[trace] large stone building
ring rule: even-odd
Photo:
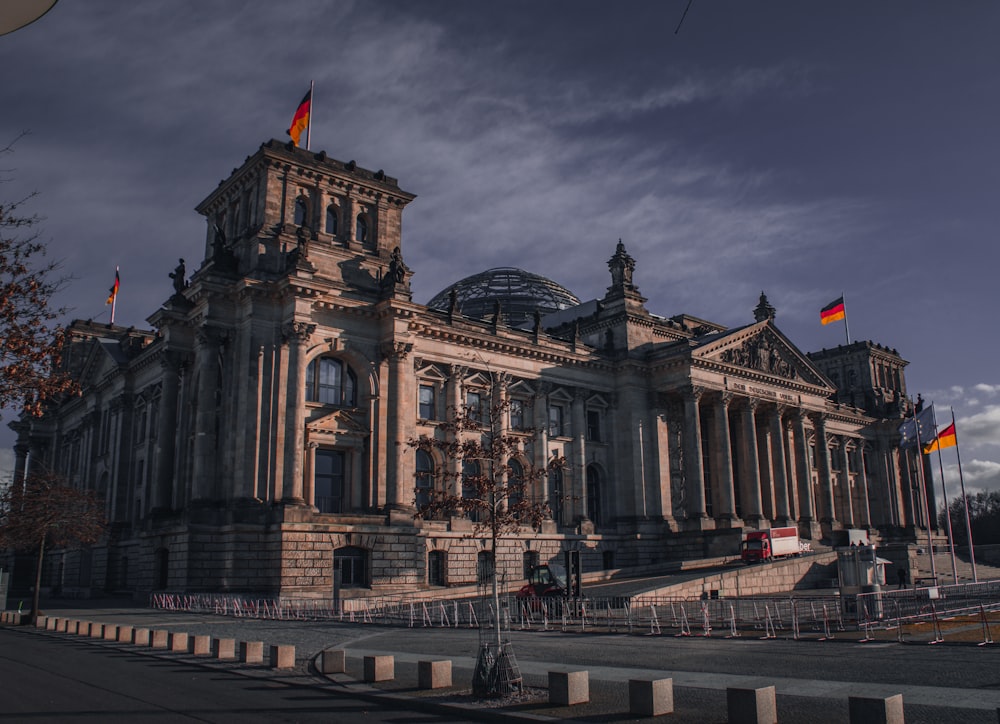
[[[466,517],[422,521],[413,514],[428,486],[458,485],[440,472],[458,465],[406,444],[422,436],[444,436],[442,423],[458,408],[505,401],[504,430],[522,438],[510,470],[540,469],[554,456],[565,457],[567,467],[539,481],[529,495],[550,505],[551,519],[503,543],[499,569],[516,581],[526,564],[572,549],[581,551],[585,571],[736,552],[741,529],[793,524],[812,541],[843,527],[866,528],[886,539],[911,540],[926,523],[927,498],[919,496],[895,430],[906,407],[905,362],[895,351],[867,341],[807,356],[780,331],[765,295],[747,302],[747,325],[731,329],[689,315],[659,316],[646,310],[637,264],[621,242],[609,245],[609,286],[601,298],[584,302],[553,281],[515,269],[497,269],[459,282],[425,305],[412,301],[402,233],[403,208],[413,199],[392,177],[272,140],[249,157],[196,208],[208,220],[204,259],[188,280],[183,261],[173,273],[174,294],[148,318],[148,332],[82,321],[72,324],[66,359],[84,392],[52,407],[42,419],[17,421],[17,475],[42,464],[105,496],[112,525],[106,545],[55,556],[46,580],[64,589],[245,591],[329,597],[336,577],[345,594],[361,595],[474,583],[486,549]]]

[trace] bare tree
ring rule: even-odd
[[[16,480],[0,494],[0,546],[20,551],[37,551],[37,559],[32,611],[32,622],[39,616],[39,598],[45,551],[50,547],[64,547],[74,544],[91,544],[97,542],[104,530],[106,523],[103,504],[94,491],[77,489],[66,484],[61,477],[48,473],[31,473],[22,481]]]
[[[52,298],[64,280],[56,276],[58,263],[45,260],[46,248],[35,229],[41,220],[37,215],[25,215],[24,206],[37,195],[33,193],[14,202],[0,202],[0,408],[18,407],[31,416],[39,416],[46,400],[74,389],[75,385],[69,375],[59,369],[64,330],[52,323],[66,310],[51,307]],[[13,142],[0,149],[0,157],[13,153]]]
[[[450,418],[436,427],[436,437],[424,437],[408,441],[411,447],[431,454],[444,462],[433,486],[417,486],[418,518],[435,519],[465,515],[474,522],[470,537],[488,540],[491,563],[486,573],[489,579],[493,626],[491,636],[482,637],[473,680],[473,693],[480,696],[502,696],[520,687],[520,677],[509,643],[504,641],[499,599],[499,548],[502,540],[535,530],[552,514],[545,498],[531,497],[550,472],[566,465],[563,457],[553,457],[542,467],[532,464],[532,455],[525,455],[525,443],[532,438],[528,429],[508,431],[504,424],[513,403],[500,399],[500,387],[507,380],[491,373],[492,388],[489,401],[479,406],[462,405],[459,409],[450,411]],[[511,462],[518,459],[527,461],[513,466]]]

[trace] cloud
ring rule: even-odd
[[[1000,384],[993,385],[991,384],[979,383],[973,386],[973,389],[980,393],[987,395],[991,397],[1000,394]]]
[[[975,492],[1000,490],[1000,462],[985,460],[973,459],[970,463],[963,463],[962,470],[967,494],[974,494]],[[960,495],[960,491],[954,483],[957,479],[957,467],[954,476],[948,475],[949,489],[949,499]]]
[[[981,411],[969,416],[959,418],[957,422],[960,444],[973,446],[980,445],[1000,445],[1000,405],[988,405]]]

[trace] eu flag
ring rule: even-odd
[[[933,410],[933,403],[912,417],[907,419],[899,426],[898,431],[901,437],[900,448],[911,448],[917,445],[918,433],[920,442],[931,441],[935,436],[935,420]]]

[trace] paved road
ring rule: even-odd
[[[637,635],[514,631],[512,637],[517,657],[528,686],[546,686],[548,670],[586,668],[590,673],[594,707],[573,707],[572,712],[546,707],[532,709],[535,714],[603,721],[630,721],[619,714],[628,710],[624,682],[630,678],[672,676],[679,721],[719,722],[725,720],[725,687],[775,685],[781,722],[847,721],[847,696],[852,695],[885,696],[903,693],[908,722],[996,722],[1000,696],[1000,646],[978,647],[973,644],[899,644],[892,642],[862,644],[842,639],[824,642],[783,639],[763,641],[750,637],[736,639]],[[385,653],[396,655],[397,671],[424,658],[450,658],[454,661],[456,681],[468,681],[477,647],[478,631],[468,629],[400,628],[355,624],[251,620],[138,609],[57,611],[50,608],[47,613],[223,637],[295,645],[300,660],[312,657],[325,647],[345,648],[356,670],[363,655]],[[607,719],[608,712],[620,713]]]
[[[221,723],[366,721],[371,722],[456,722],[464,719],[410,712],[398,707],[331,694],[320,689],[282,681],[210,670],[179,661],[124,651],[117,647],[87,640],[76,640],[32,631],[0,628],[0,680],[3,692],[0,702],[0,721],[63,724],[67,722],[214,722]]]

